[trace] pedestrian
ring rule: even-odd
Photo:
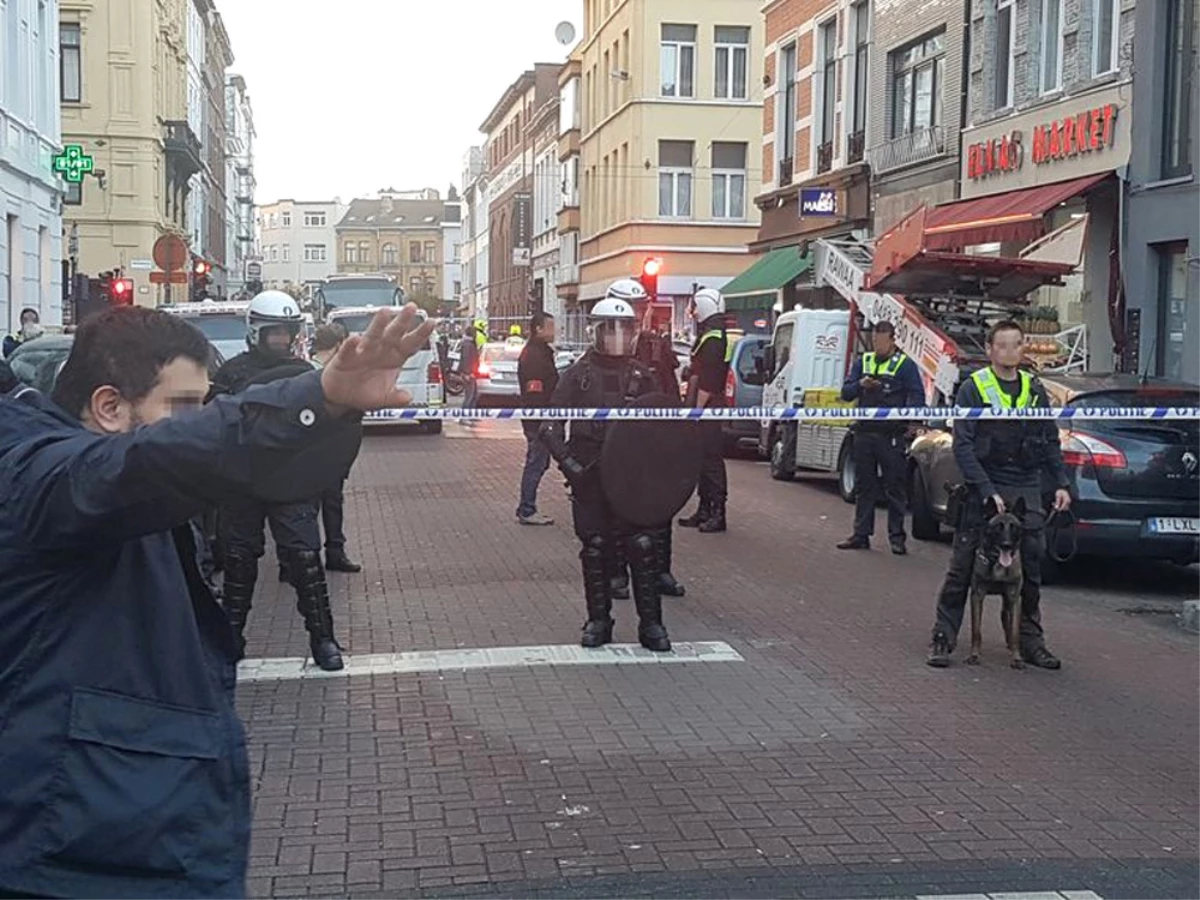
[[[692,349],[686,406],[699,409],[724,407],[725,401],[724,390],[734,347],[727,334],[725,300],[715,289],[704,288],[696,292],[690,304],[690,314],[696,324],[698,337]],[[697,529],[702,533],[718,533],[726,531],[727,479],[720,421],[702,422],[705,447],[704,460],[698,489],[699,505],[694,515],[679,520],[680,526]]]
[[[888,505],[888,532],[891,551],[896,555],[907,554],[904,519],[907,503],[906,476],[906,423],[885,420],[857,421],[853,426],[853,457],[856,481],[856,508],[852,535],[836,546],[844,551],[870,549],[870,540],[874,533],[876,509],[882,491]],[[871,338],[873,349],[855,361],[841,391],[843,401],[857,401],[861,408],[913,408],[922,406],[925,399],[924,387],[917,364],[897,347],[893,323],[882,321],[874,325]]]
[[[582,547],[580,554],[587,614],[581,640],[582,647],[596,648],[612,642],[612,581],[617,543],[622,544],[633,574],[632,587],[639,620],[638,634],[641,645],[654,652],[667,652],[672,647],[663,621],[656,549],[650,534],[615,516],[604,490],[598,464],[608,427],[604,422],[572,421],[569,440],[565,439],[565,424],[561,421],[544,422],[539,432],[569,482],[574,528]],[[607,297],[595,303],[588,315],[594,342],[581,359],[566,370],[551,397],[551,406],[562,408],[618,408],[657,390],[653,376],[632,358],[637,321],[632,305],[623,300]]]
[[[518,361],[518,378],[523,406],[529,408],[546,407],[559,381],[553,345],[555,338],[555,320],[549,313],[535,312],[530,321],[530,338],[524,345]],[[540,421],[526,420],[522,424],[526,440],[526,454],[522,474],[516,518],[519,524],[533,526],[553,525],[553,519],[538,512],[537,505],[537,491],[542,478],[549,466],[550,456],[547,446],[539,437]]]
[[[344,529],[345,483],[351,473],[348,467],[338,483],[326,489],[319,498],[321,522],[324,530],[325,564],[326,570],[352,574],[361,572],[362,567],[347,554]],[[348,336],[344,326],[336,324],[317,327],[313,341],[313,354],[311,362],[315,368],[322,369],[335,357],[338,350]],[[361,423],[359,431],[361,441]]]
[[[939,595],[928,664],[938,668],[948,667],[962,621],[976,555],[986,522],[985,501],[1000,514],[1023,500],[1026,508],[1021,549],[1023,576],[1021,596],[1021,654],[1026,662],[1045,669],[1059,669],[1062,663],[1046,646],[1040,611],[1045,519],[1042,484],[1054,487],[1053,509],[1068,511],[1071,499],[1057,424],[1052,419],[986,420],[963,418],[954,422],[953,453],[966,484],[957,522],[950,565]],[[991,328],[985,343],[990,365],[972,374],[959,388],[955,404],[961,408],[1024,409],[1049,407],[1049,398],[1040,380],[1020,368],[1026,337],[1017,322],[1003,321]]]
[[[221,505],[220,516],[224,562],[224,606],[239,644],[244,647],[244,631],[251,608],[260,558],[265,554],[263,523],[268,522],[276,543],[281,573],[296,591],[299,611],[304,620],[314,661],[324,670],[333,671],[344,668],[340,648],[335,638],[327,581],[322,564],[318,490],[308,498],[284,504],[269,503],[251,494],[230,498]],[[213,377],[213,394],[239,394],[254,382],[313,368],[294,354],[294,348],[304,324],[297,302],[285,292],[268,290],[253,298],[246,312],[248,350],[226,362]]]
[[[402,405],[394,386],[401,363],[428,339],[428,333],[407,334],[412,312],[382,311],[370,330],[324,370],[202,404],[207,390],[208,342],[180,318],[136,306],[103,310],[82,324],[51,398],[25,387],[0,400],[0,660],[0,707],[3,711],[0,774],[0,895],[29,897],[244,897],[250,828],[250,767],[243,728],[235,709],[236,651],[228,623],[200,573],[203,543],[192,523],[208,505],[232,494],[252,494],[258,487],[256,457],[285,452],[298,499],[320,487],[329,441],[357,417],[352,411]]]
[[[40,316],[38,310],[31,308],[23,308],[19,316],[20,328],[16,333],[5,337],[3,343],[3,357],[8,358],[22,344],[43,335],[44,330],[40,322]]]

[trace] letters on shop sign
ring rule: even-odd
[[[1036,166],[1111,147],[1115,138],[1114,125],[1117,115],[1116,104],[1108,104],[1033,128],[1031,158]],[[981,179],[992,175],[1019,170],[1023,165],[1025,149],[1023,145],[1021,132],[1015,131],[1011,134],[968,146],[967,174],[970,179]]]

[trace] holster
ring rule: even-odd
[[[960,528],[972,497],[972,492],[968,484],[960,484],[951,487],[948,495],[947,506],[947,522],[956,530]]]

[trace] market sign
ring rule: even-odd
[[[837,191],[832,189],[816,188],[800,190],[800,216],[838,216]]]
[[[1035,166],[1073,158],[1112,147],[1115,139],[1116,104],[1110,103],[1103,106],[1085,110],[1078,114],[1033,126],[1030,158]],[[1014,131],[1010,134],[969,145],[967,149],[967,177],[976,181],[1000,174],[1020,171],[1025,159],[1025,149],[1020,131]]]
[[[973,179],[981,179],[995,174],[1016,171],[1021,167],[1024,156],[1021,131],[1013,131],[1011,134],[970,145],[968,149],[967,176]]]

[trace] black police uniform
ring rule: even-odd
[[[1043,488],[1064,489],[1070,488],[1063,461],[1058,428],[1053,420],[1033,419],[1017,421],[958,419],[954,424],[954,455],[967,487],[956,529],[951,562],[939,595],[930,664],[943,666],[954,649],[964,613],[976,554],[986,519],[985,500],[999,493],[1010,510],[1018,498],[1023,498],[1027,509],[1021,552],[1024,577],[1022,588],[1021,651],[1026,661],[1047,668],[1059,668],[1059,662],[1046,648],[1040,613],[1045,514]],[[968,378],[958,391],[956,405],[971,408],[988,406],[974,378]],[[1041,382],[1026,374],[1029,379],[1029,406],[1046,407],[1050,403]],[[1022,394],[1022,381],[996,381],[999,387],[1015,405]]]
[[[698,488],[699,506],[695,515],[679,520],[684,527],[698,527],[701,532],[710,533],[726,531],[727,475],[724,457],[721,425],[719,421],[709,421],[701,424],[704,443],[704,459]],[[710,395],[706,408],[719,408],[725,405],[725,385],[729,368],[729,343],[723,314],[711,317],[700,324],[698,339],[692,350],[690,377],[697,382],[695,389],[689,392],[688,406],[696,406],[698,402],[697,393],[702,390]]]
[[[888,533],[893,552],[905,553],[906,471],[905,423],[884,421],[858,421],[854,425],[853,449],[856,483],[856,506],[853,536],[839,546],[845,549],[866,548],[874,532],[876,507],[882,490],[888,505]],[[842,389],[842,398],[847,401],[856,400],[862,408],[891,408],[920,407],[924,402],[924,389],[919,370],[911,358],[897,349],[885,359],[872,352],[866,354],[855,363]],[[868,375],[879,383],[872,387],[864,387],[859,383]]]
[[[342,661],[334,635],[328,588],[320,554],[319,499],[296,503],[270,504],[251,496],[222,506],[220,520],[224,560],[224,607],[240,643],[244,647],[244,629],[251,609],[259,562],[265,551],[263,524],[267,522],[277,546],[281,569],[297,592],[297,607],[304,620],[314,658],[322,668],[341,669]],[[239,394],[257,379],[273,370],[312,367],[295,357],[283,357],[254,348],[227,361],[213,376],[213,394]]]
[[[544,422],[540,434],[565,475],[570,488],[575,532],[582,544],[581,559],[587,614],[581,642],[584,647],[598,647],[612,641],[612,580],[616,564],[616,546],[623,546],[632,574],[632,588],[639,619],[639,640],[647,649],[665,653],[671,646],[662,618],[658,557],[652,535],[616,517],[603,490],[598,464],[608,425],[593,421],[573,421],[566,440],[564,422]],[[564,373],[551,397],[551,406],[566,408],[621,408],[637,398],[657,392],[654,376],[631,357],[609,357],[590,350]]]

